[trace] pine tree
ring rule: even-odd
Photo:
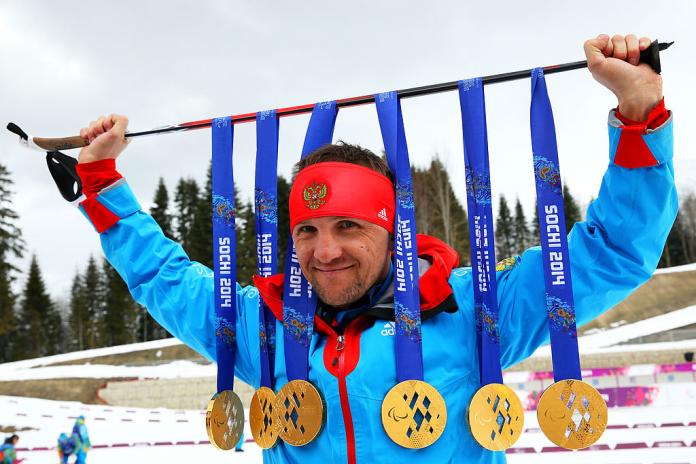
[[[513,220],[513,231],[512,236],[514,245],[513,254],[522,254],[527,248],[531,246],[531,234],[529,230],[523,208],[518,197],[515,206],[515,214]]]
[[[575,199],[571,194],[567,185],[564,184],[563,189],[563,195],[565,215],[566,229],[566,233],[569,233],[575,223],[582,221],[581,210],[579,205]]]
[[[78,350],[83,350],[87,347],[86,339],[87,327],[90,323],[87,313],[86,303],[84,297],[84,291],[83,278],[78,271],[74,277],[71,289],[69,305],[70,311],[68,318],[70,337],[71,342],[70,346]]]
[[[14,352],[17,339],[17,318],[14,307],[15,307],[16,299],[11,287],[11,279],[6,266],[0,268],[0,363],[8,362],[14,360]]]
[[[177,185],[175,196],[176,214],[175,213],[176,225],[176,238],[189,255],[192,248],[193,242],[191,235],[191,231],[195,223],[195,213],[200,204],[199,191],[198,185],[194,179],[191,178],[187,179],[180,179]]]
[[[507,202],[504,196],[502,194],[499,200],[498,217],[496,222],[495,233],[496,253],[497,259],[503,259],[511,256],[514,254],[515,246],[513,239],[514,229],[514,225]]]
[[[90,255],[83,279],[82,296],[85,307],[85,344],[86,348],[96,348],[102,346],[103,340],[102,326],[104,303],[103,277],[94,257]]]
[[[251,202],[247,202],[242,204],[238,208],[236,237],[237,251],[237,270],[237,281],[242,285],[247,285],[251,284],[253,275],[257,273],[257,252],[255,222],[255,213]]]
[[[199,262],[210,268],[213,268],[212,229],[212,167],[209,165],[205,190],[200,195],[194,212],[193,221],[190,232],[190,239],[191,243],[186,249],[191,259]],[[235,200],[237,196],[237,190],[235,186]]]
[[[133,334],[136,313],[133,309],[133,300],[124,281],[109,262],[104,258],[102,265],[102,273],[104,280],[104,311],[102,321],[103,346],[111,346],[125,344],[135,341]]]
[[[685,259],[686,263],[691,263],[696,262],[696,194],[693,192],[681,195],[679,210],[682,217],[682,224],[684,229],[683,240],[683,247],[685,251]]]
[[[41,357],[58,353],[65,333],[60,316],[47,292],[36,256],[32,256],[28,276],[22,294],[19,317],[20,321],[20,330],[19,337],[21,344],[18,351],[21,358],[32,358]]]
[[[169,195],[163,177],[159,178],[158,186],[153,199],[153,205],[150,211],[151,215],[160,226],[165,236],[171,239],[174,239],[174,234],[172,224],[172,217],[169,211]]]
[[[12,208],[12,190],[13,182],[10,178],[10,173],[4,165],[0,164],[0,363],[15,359],[15,349],[21,348],[17,346],[18,338],[18,320],[15,311],[17,297],[11,288],[19,270],[8,261],[12,258],[22,258],[25,244],[20,230],[16,224],[19,216]]]
[[[278,176],[277,190],[278,220],[278,272],[284,273],[284,266],[290,231],[289,208],[289,200],[291,185],[283,176]]]
[[[436,156],[427,169],[412,168],[412,174],[416,214],[416,220],[419,233],[431,235],[440,239],[458,251],[461,263],[468,263],[469,245],[468,222],[467,214],[456,196],[452,188],[448,173],[442,161]]]
[[[417,233],[428,235],[435,236],[433,229],[432,209],[429,207],[430,203],[429,191],[427,185],[429,181],[427,170],[415,166],[411,166],[412,186],[414,197]]]
[[[540,228],[538,210],[538,206],[537,201],[535,198],[534,206],[533,211],[534,209],[534,215],[533,219],[531,223],[532,237],[532,243],[540,243]]]
[[[682,265],[687,263],[687,252],[688,248],[687,241],[687,232],[685,228],[684,214],[680,211],[677,216],[668,236],[658,267],[670,267]]]

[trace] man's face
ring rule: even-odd
[[[364,220],[335,216],[331,217],[314,218],[298,223],[293,229],[292,234],[300,266],[304,274],[321,300],[331,306],[340,307],[346,306],[358,300],[376,283],[385,277],[388,272],[390,260],[390,243],[388,230]]]

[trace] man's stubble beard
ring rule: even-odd
[[[339,308],[347,306],[357,301],[365,295],[367,291],[374,283],[367,285],[362,281],[357,280],[351,286],[342,291],[340,295],[333,295],[317,283],[316,285],[310,281],[313,289],[321,300],[325,303],[330,306]]]

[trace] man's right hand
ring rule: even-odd
[[[80,136],[88,140],[89,144],[80,151],[78,159],[78,163],[86,163],[108,159],[116,159],[127,146],[129,141],[125,138],[128,122],[128,118],[121,115],[113,114],[107,117],[101,117],[96,120],[91,122],[89,126],[80,130]]]

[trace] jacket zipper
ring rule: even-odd
[[[348,464],[356,464],[355,438],[351,411],[348,397],[344,357],[345,339],[344,335],[338,335],[336,345],[336,352],[338,367],[338,373],[339,393],[344,422],[346,433],[346,437]]]

